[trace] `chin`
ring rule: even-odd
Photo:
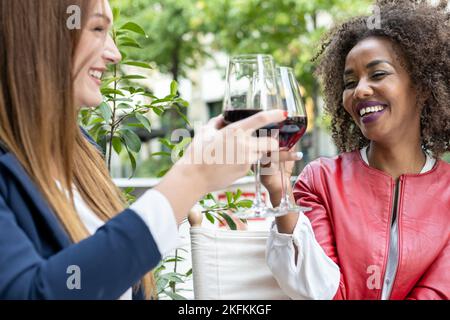
[[[372,130],[369,133],[368,131],[362,132],[362,133],[364,137],[370,141],[377,142],[381,142],[386,140],[387,139],[387,135],[384,133],[378,131]]]
[[[103,97],[99,94],[100,95],[94,95],[87,97],[86,97],[83,99],[82,100],[81,106],[83,107],[87,107],[91,108],[99,106],[103,101]]]

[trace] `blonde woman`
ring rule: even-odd
[[[222,118],[213,119],[204,129],[209,139],[195,138],[185,157],[179,161],[156,188],[147,192],[129,208],[109,176],[101,154],[77,125],[77,114],[80,106],[96,106],[103,100],[100,93],[101,75],[108,64],[120,62],[121,56],[108,33],[113,19],[109,2],[102,0],[1,0],[0,5],[0,264],[0,299],[114,299],[151,298],[155,293],[150,272],[167,252],[174,248],[177,236],[177,223],[181,222],[191,207],[206,193],[226,186],[249,171],[250,164],[234,165],[220,165],[190,164],[188,160],[195,147],[217,147],[233,130],[222,131]],[[281,112],[267,112],[234,124],[231,128],[256,129],[269,123],[283,120],[286,116]],[[81,9],[82,25],[81,30],[70,30],[67,26],[67,8],[75,4]],[[272,141],[266,149],[255,150],[254,144],[246,144],[245,150],[250,163],[277,144]],[[248,134],[239,137],[238,144],[257,139]],[[73,282],[68,278],[78,272],[80,278]]]

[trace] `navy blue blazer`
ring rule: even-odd
[[[0,144],[0,299],[118,299],[129,287],[138,282],[143,275],[155,267],[162,258],[154,239],[146,224],[134,211],[127,209],[109,221],[93,235],[77,244],[73,244],[54,213],[38,189],[13,154]],[[80,275],[79,282],[80,288],[73,288],[75,274]],[[143,299],[142,290],[134,294],[134,299]]]

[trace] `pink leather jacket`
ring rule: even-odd
[[[450,299],[450,165],[442,161],[438,161],[432,170],[423,174],[412,174],[402,175],[397,182],[384,172],[370,167],[362,160],[359,151],[345,153],[332,159],[321,158],[309,164],[302,173],[294,188],[294,196],[298,204],[312,208],[311,212],[304,213],[310,220],[317,240],[325,252],[340,268],[341,275],[339,288],[334,299],[380,299],[387,265],[389,245],[397,245],[398,255],[390,299]],[[393,217],[397,217],[398,231],[397,243],[389,238]]]

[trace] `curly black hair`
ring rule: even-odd
[[[444,153],[450,150],[450,32],[449,19],[450,15],[447,8],[448,0],[442,1],[435,7],[426,1],[414,0],[380,0],[375,3],[380,10],[381,28],[369,28],[368,20],[369,16],[356,17],[332,29],[325,37],[321,49],[316,58],[319,61],[316,72],[322,83],[325,102],[325,112],[332,117],[331,128],[333,140],[341,152],[350,152],[361,148],[369,144],[369,140],[363,135],[343,106],[342,96],[344,89],[343,75],[346,57],[352,48],[360,41],[371,36],[378,36],[386,38],[392,41],[397,52],[402,56],[405,66],[418,93],[420,103],[419,107],[423,107],[421,118],[421,135],[423,148],[439,159]]]

